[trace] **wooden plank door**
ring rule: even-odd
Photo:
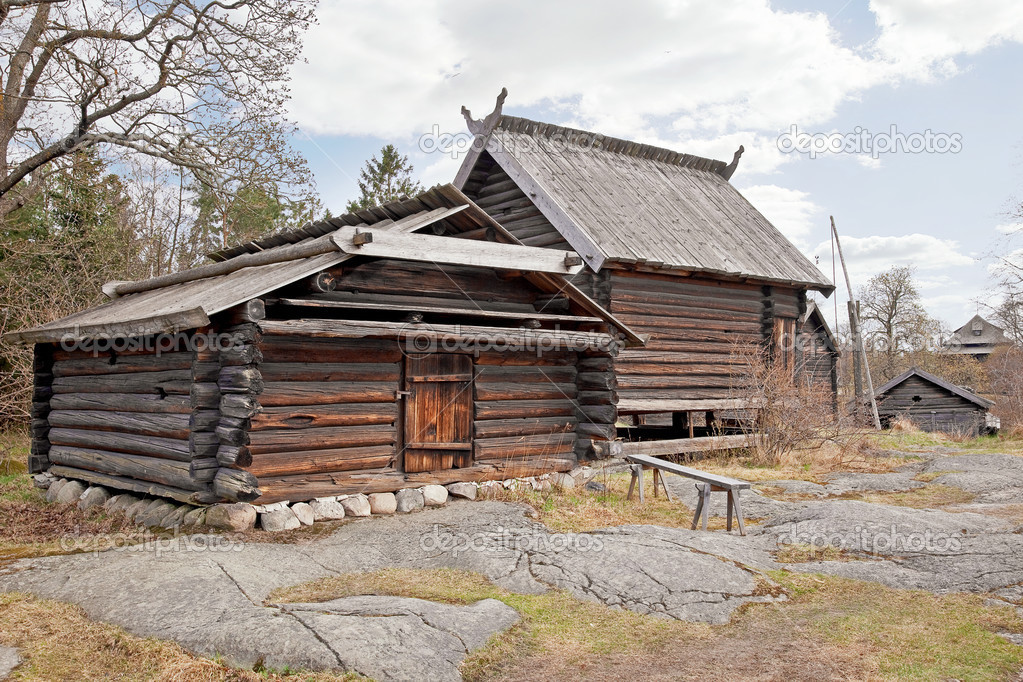
[[[404,441],[404,471],[409,473],[468,467],[472,464],[472,416],[473,412],[472,361],[471,356],[459,354],[431,354],[426,356],[406,359],[406,381],[408,394],[405,400]]]
[[[795,368],[796,318],[775,317],[773,327],[773,360],[779,368],[785,371],[786,376],[791,379],[794,375]]]

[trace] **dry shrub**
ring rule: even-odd
[[[803,450],[819,451],[825,443],[841,441],[844,427],[834,409],[834,397],[829,386],[815,381],[783,362],[774,362],[769,350],[760,345],[749,345],[738,345],[733,349],[732,366],[739,370],[732,375],[733,395],[758,406],[755,419],[742,420],[743,429],[753,437],[752,453],[755,464],[778,465],[787,453]]]
[[[990,398],[996,403],[991,412],[1001,419],[1001,427],[1004,432],[1018,436],[1023,436],[1023,349],[1016,346],[1003,346],[996,349],[985,363],[989,379]]]
[[[897,433],[919,433],[920,430],[911,420],[904,416],[901,416],[893,421],[890,428],[891,431]]]

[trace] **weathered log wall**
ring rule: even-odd
[[[516,237],[525,245],[568,250],[572,248],[517,185],[493,160],[488,154],[483,154],[463,190],[470,198]]]
[[[165,352],[151,337],[128,345],[124,351],[63,350],[37,346],[37,356],[44,352],[51,360],[52,392],[46,416],[48,460],[57,474],[144,492],[151,490],[183,501],[212,502],[211,483],[216,473],[215,446],[197,437],[196,426],[208,395],[194,388],[212,380],[214,388],[219,364],[205,360],[188,337],[180,334],[175,347]]]
[[[796,318],[800,311],[800,295],[796,290],[714,280],[621,271],[613,271],[610,277],[610,306],[613,313],[637,332],[650,337],[645,347],[624,350],[615,361],[619,394],[623,400],[673,400],[722,399],[730,396],[736,375],[742,372],[736,346],[767,343],[773,338],[775,317]]]

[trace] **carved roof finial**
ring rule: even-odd
[[[475,135],[479,135],[486,136],[495,128],[502,114],[502,107],[508,93],[506,88],[502,88],[501,93],[497,96],[495,109],[491,113],[481,120],[474,120],[469,109],[462,105],[461,112],[466,121],[469,131]]]
[[[741,145],[734,154],[732,162],[724,168],[721,172],[722,177],[728,181],[737,168],[740,158],[744,152],[744,146]]]

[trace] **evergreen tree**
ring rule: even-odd
[[[345,209],[349,213],[418,194],[423,191],[423,186],[412,177],[413,167],[406,156],[400,155],[394,145],[388,144],[381,149],[380,158],[375,155],[367,161],[360,175],[359,186],[361,195],[358,199],[348,202]]]

